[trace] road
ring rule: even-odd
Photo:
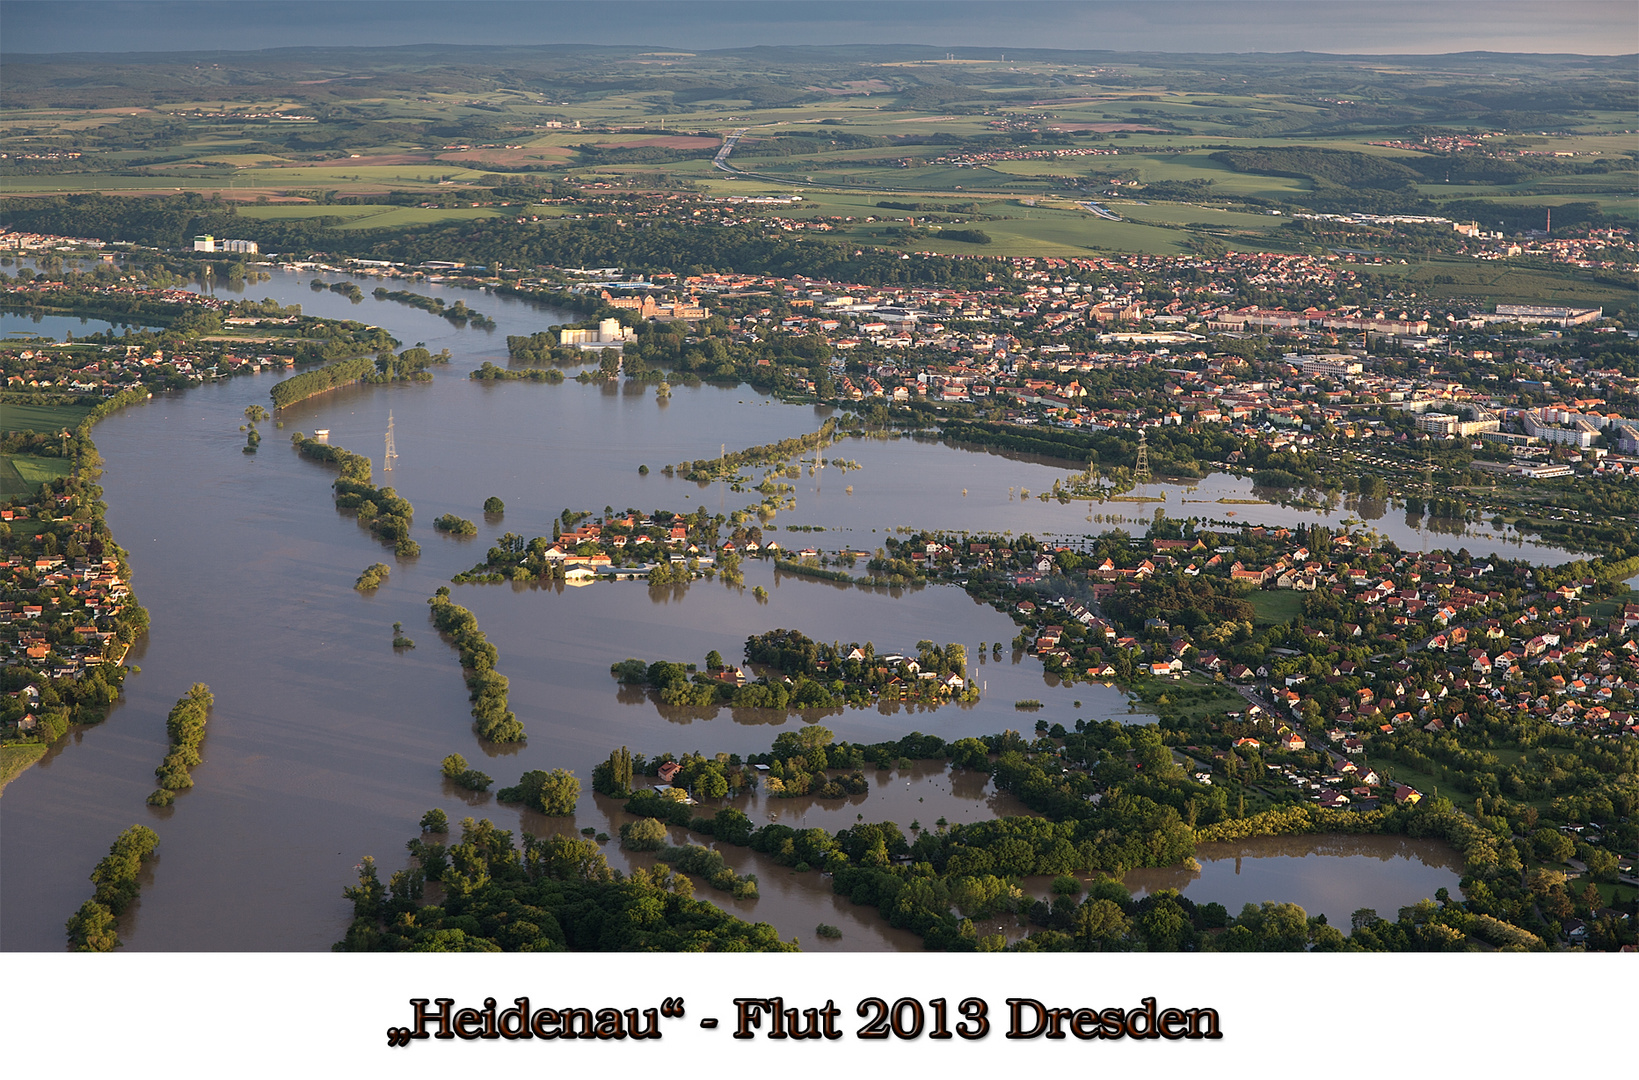
[[[742,171],[728,164],[727,160],[735,147],[739,138],[743,136],[748,129],[741,128],[734,130],[724,138],[724,142],[714,157],[712,163],[713,167],[726,172],[738,173]]]

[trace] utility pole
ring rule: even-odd
[[[1134,484],[1146,484],[1150,482],[1151,476],[1149,465],[1147,459],[1147,441],[1145,431],[1140,427],[1137,455],[1134,471]]]
[[[393,463],[398,456],[395,446],[394,435],[394,423],[391,411],[385,437],[384,471],[389,472],[393,470]]]

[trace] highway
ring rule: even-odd
[[[739,138],[743,136],[748,129],[740,128],[732,131],[729,135],[725,136],[724,142],[714,157],[712,163],[713,167],[729,173],[741,173],[738,169],[728,164],[727,160],[735,147]]]
[[[1078,203],[1078,205],[1099,217],[1113,221],[1123,221],[1121,217],[1104,208],[1097,203],[1088,201]]]

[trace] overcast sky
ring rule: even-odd
[[[567,44],[651,45],[701,49],[759,45],[879,43],[1192,52],[1446,53],[1476,50],[1539,53],[1625,54],[1639,52],[1639,4],[1631,0],[830,0],[384,0],[5,0],[0,9],[0,47],[7,53],[253,49],[306,45],[495,44]]]

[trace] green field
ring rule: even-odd
[[[22,431],[55,432],[66,429],[73,430],[89,415],[92,407],[79,405],[39,405],[0,401],[0,432],[17,430]]]
[[[43,483],[65,477],[72,472],[72,464],[68,459],[39,457],[31,455],[18,455],[0,454],[0,497],[30,496],[37,493]]]
[[[1385,209],[1387,190],[1310,163],[1286,176],[1239,172],[1211,155],[1225,149],[1349,151],[1373,159],[1427,165],[1430,153],[1380,143],[1413,139],[1406,131],[1503,131],[1488,151],[1575,154],[1575,158],[1515,158],[1517,184],[1433,183],[1433,173],[1402,173],[1419,182],[1393,193],[1424,212],[1454,199],[1530,200],[1533,207],[1588,199],[1614,219],[1639,223],[1631,115],[1619,107],[1634,82],[1631,67],[1600,57],[1490,55],[1484,60],[1284,57],[1261,59],[1077,52],[998,59],[896,44],[809,52],[604,50],[567,61],[501,49],[463,59],[457,86],[446,57],[387,51],[352,54],[347,71],[292,56],[241,58],[242,84],[201,86],[196,68],[182,62],[102,64],[93,86],[45,61],[11,63],[0,145],[76,147],[86,158],[67,170],[22,168],[6,176],[8,194],[87,192],[221,195],[249,219],[338,218],[337,232],[423,227],[517,213],[487,206],[495,172],[545,193],[546,181],[635,187],[693,187],[712,195],[805,192],[805,206],[754,209],[756,217],[882,215],[871,203],[894,198],[978,201],[978,214],[1002,219],[954,223],[984,229],[994,243],[980,246],[915,237],[893,247],[953,254],[1072,256],[1097,251],[1173,254],[1205,250],[1299,250],[1300,239],[1279,228],[1291,218],[1260,213],[1270,202],[1318,210]],[[1431,298],[1509,295],[1549,302],[1613,303],[1611,290],[1556,277],[1483,284],[1442,266],[1458,283],[1417,282]],[[1517,95],[1522,84],[1541,88],[1541,104],[1527,125],[1476,115],[1476,102]],[[698,155],[737,128],[745,132],[731,164],[758,177],[731,178]],[[333,203],[328,195],[371,199],[391,190],[458,206],[445,209]],[[1099,196],[1114,184],[1134,184],[1109,204],[1123,221],[1098,220],[1065,201]],[[894,243],[862,222],[832,237],[855,243]],[[563,202],[529,211],[540,216],[569,212]],[[1146,184],[1203,183],[1145,194]],[[1023,212],[1012,201],[1024,197],[1043,205]],[[1116,151],[1066,158],[1072,148]]]
[[[1302,594],[1294,590],[1254,590],[1248,598],[1255,610],[1255,626],[1263,626],[1287,623],[1302,614]]]
[[[1362,267],[1369,271],[1401,274],[1422,293],[1433,299],[1478,298],[1504,302],[1560,303],[1576,306],[1612,306],[1632,303],[1632,291],[1593,280],[1587,272],[1564,268],[1550,270],[1498,261],[1489,262],[1438,256],[1408,267]]]
[[[484,208],[452,208],[446,209],[391,206],[376,204],[337,206],[303,204],[274,205],[241,207],[238,212],[240,216],[266,220],[335,217],[346,219],[340,229],[408,228],[422,227],[449,221],[462,221],[501,216],[502,211]]]

